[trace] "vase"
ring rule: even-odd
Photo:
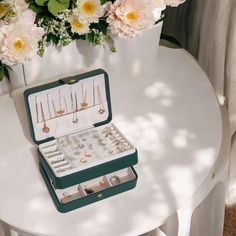
[[[9,92],[9,80],[8,82],[7,78],[5,78],[1,81],[0,82],[0,96],[1,96]]]
[[[117,51],[115,53],[110,51],[108,48],[101,46],[94,46],[85,41],[80,40],[74,41],[67,46],[60,48],[56,48],[52,46],[46,47],[43,58],[37,55],[33,57],[33,59],[23,65],[14,66],[10,72],[11,84],[13,89],[23,86],[51,79],[55,79],[78,74],[91,70],[101,68],[108,72],[110,78],[116,78],[125,75],[134,78],[138,74],[148,74],[149,70],[154,66],[156,66],[157,53],[162,26],[162,22],[159,23],[151,28],[146,30],[138,37],[131,39],[122,39],[124,38],[113,37],[115,45]]]

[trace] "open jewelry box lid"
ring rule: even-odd
[[[25,90],[24,96],[31,134],[33,140],[37,145],[54,139],[63,135],[88,129],[89,128],[96,127],[108,123],[112,120],[112,116],[110,94],[108,75],[102,68],[72,77],[62,78],[57,81]]]

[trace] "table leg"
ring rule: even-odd
[[[155,229],[146,233],[142,235],[139,236],[165,236],[167,235],[162,232],[164,231],[162,231],[158,228],[156,229]]]
[[[9,227],[8,226],[8,225],[1,221],[0,222],[0,235],[3,236],[11,236],[11,232]]]
[[[179,209],[177,213],[178,217],[179,225],[178,236],[188,236],[190,235],[191,223],[192,209],[191,209],[187,207],[185,208],[186,207]]]

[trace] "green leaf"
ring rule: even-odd
[[[68,9],[70,1],[71,0],[49,0],[48,4],[48,8],[49,12],[50,12],[55,16],[59,13],[67,9]]]
[[[40,5],[38,6],[42,6],[47,5],[45,4],[49,1],[47,0],[35,0],[36,4]]]
[[[6,65],[4,67],[4,73],[6,77],[10,80],[10,76],[8,70],[12,70],[12,68]]]
[[[52,42],[54,46],[55,45],[58,45],[59,41],[59,40],[58,36],[57,36],[53,34],[48,34],[47,37],[47,42]]]
[[[91,26],[92,29],[96,29],[103,33],[104,34],[108,33],[107,32],[108,24],[105,19],[100,19],[98,23],[92,23]]]
[[[4,72],[4,68],[1,64],[0,66],[0,81],[2,81],[4,77],[5,73]]]
[[[35,3],[30,3],[29,6],[30,9],[34,11],[34,12],[38,14],[39,13],[41,13],[45,11],[45,7],[41,7]]]
[[[106,35],[105,40],[105,41],[107,44],[111,52],[116,52],[116,48],[114,42],[114,40],[112,39],[113,38],[108,35]]]
[[[86,35],[86,40],[91,43],[94,44],[95,38],[95,34],[92,32],[88,33]]]
[[[68,4],[68,7],[70,2],[71,1],[65,0],[58,0],[56,1],[62,4]]]
[[[100,0],[101,4],[102,5],[106,3],[107,2],[109,1],[107,0]]]

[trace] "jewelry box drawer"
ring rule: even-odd
[[[45,182],[48,188],[50,194],[58,210],[63,213],[70,211],[101,200],[129,190],[134,188],[137,182],[138,176],[136,172],[133,167],[126,168],[88,181],[81,183],[75,185],[64,189],[55,189],[52,183],[48,177],[43,167],[40,164],[40,171]]]

